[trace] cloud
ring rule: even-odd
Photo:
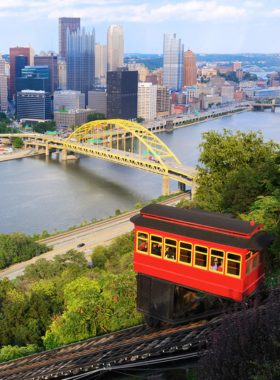
[[[280,9],[275,9],[275,10],[268,12],[266,12],[266,16],[271,17],[280,17]]]
[[[246,16],[247,12],[245,8],[238,8],[234,6],[224,5],[219,5],[217,1],[207,0],[192,0],[183,2],[173,3],[169,0],[164,5],[156,7],[151,3],[149,4],[145,3],[133,5],[132,0],[81,0],[78,2],[75,0],[36,0],[31,1],[25,0],[0,0],[0,8],[7,12],[12,12],[14,16],[19,16],[26,21],[44,18],[55,19],[53,18],[65,17],[65,9],[67,9],[67,17],[81,17],[84,24],[94,23],[99,24],[103,22],[142,22],[146,23],[151,22],[159,22],[179,20],[192,20],[200,22],[211,21],[224,21],[222,22],[236,21]]]
[[[264,4],[260,2],[251,1],[247,1],[242,5],[246,7],[257,8],[263,7]]]

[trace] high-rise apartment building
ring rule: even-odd
[[[105,45],[95,44],[95,77],[101,79],[100,83],[101,85],[105,85],[106,84],[107,64],[107,45]]]
[[[118,25],[112,25],[108,27],[107,36],[107,65],[108,71],[113,71],[117,70],[118,67],[123,67],[124,63],[123,64],[124,46],[124,34],[122,26]]]
[[[79,91],[65,90],[61,90],[63,91],[58,91],[54,93],[53,98],[53,108],[55,112],[60,110],[69,111],[75,110],[78,109],[85,109],[85,94],[83,94]]]
[[[46,56],[35,56],[34,60],[35,64],[35,66],[47,66],[49,69],[50,87],[50,91],[52,95],[57,89],[58,87],[58,71],[57,56],[52,55],[48,55]]]
[[[232,67],[232,71],[236,72],[238,70],[242,70],[242,62],[235,61],[234,63],[233,61]]]
[[[170,104],[170,100],[169,91],[167,86],[157,86],[157,103],[156,116],[168,116],[169,114]]]
[[[157,86],[152,84],[153,83],[138,83],[138,106],[137,117],[140,117],[146,120],[151,120],[156,118],[157,98]]]
[[[26,66],[28,65],[28,61],[27,56],[20,55],[15,57],[15,78],[20,78],[22,75],[22,69]]]
[[[123,71],[113,71],[107,72],[107,118],[110,119],[118,118],[123,119],[133,119],[137,118],[137,104],[138,82],[138,71]]]
[[[5,73],[5,61],[2,57],[1,52],[0,55],[0,111],[3,112],[7,112],[8,108],[7,93],[7,77]]]
[[[43,91],[37,91],[25,90],[17,93],[17,120],[20,121],[21,119],[42,120],[51,120],[51,94]]]
[[[76,18],[62,17],[64,18],[59,18],[59,54],[60,58],[66,58],[67,48],[67,29],[69,29],[70,33],[77,32],[78,29],[80,29],[80,18]]]
[[[84,28],[71,34],[68,29],[67,36],[67,60],[66,58],[67,66],[67,89],[72,90],[80,91],[85,94],[86,104],[88,106],[88,91],[91,90],[95,83],[95,30],[93,29],[91,33],[86,33]]]
[[[59,61],[58,64],[58,87],[61,88],[66,89],[67,87],[67,66],[66,61]]]
[[[197,81],[197,74],[196,59],[195,54],[191,51],[189,50],[184,53],[183,73],[183,86],[191,86],[196,85]]]
[[[30,65],[30,48],[28,47],[13,47],[15,48],[10,48],[10,98],[13,99],[14,99],[15,93],[15,79],[16,75],[15,68],[15,57],[21,55],[27,56],[27,64]]]
[[[179,91],[182,89],[183,81],[183,65],[184,45],[180,43],[182,39],[176,38],[176,34],[164,34],[163,55],[163,85],[167,87],[172,90]]]

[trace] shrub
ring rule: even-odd
[[[274,362],[279,359],[280,349],[279,345],[274,344],[275,341],[280,342],[280,308],[279,297],[275,291],[271,291],[268,303],[265,309],[259,306],[257,300],[253,309],[247,310],[244,302],[242,312],[224,315],[221,327],[213,332],[206,352],[203,353],[199,363],[200,367],[199,375],[199,379],[204,380],[226,380],[231,379],[248,380],[258,373],[259,365],[263,366],[265,362]]]

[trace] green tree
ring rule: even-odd
[[[107,260],[108,252],[107,253],[107,248],[100,245],[96,247],[95,247],[91,255],[92,264],[93,264],[95,268],[104,269],[105,269],[105,264]]]
[[[0,363],[4,362],[33,354],[39,352],[40,352],[44,349],[42,348],[37,347],[39,346],[29,344],[25,347],[11,346],[12,345],[5,346],[1,349],[0,354]]]
[[[89,114],[87,117],[88,122],[99,120],[104,120],[106,119],[105,114],[101,113],[95,113],[93,114]]]
[[[197,182],[199,186],[196,193],[196,199],[200,202],[202,207],[212,211],[223,212],[232,212],[231,208],[233,203],[238,206],[238,198],[242,193],[247,191],[251,184],[247,182],[254,179],[255,183],[251,185],[253,189],[254,194],[249,196],[251,198],[250,202],[265,189],[271,192],[271,183],[267,181],[265,174],[260,178],[254,175],[254,169],[258,174],[262,171],[268,171],[267,167],[269,166],[273,159],[277,159],[278,155],[274,155],[278,152],[279,146],[271,140],[265,144],[261,132],[256,133],[252,132],[246,133],[238,131],[235,134],[231,131],[224,129],[222,134],[214,131],[209,131],[202,134],[204,140],[199,146],[200,150],[199,165],[197,165],[198,177]],[[236,214],[248,211],[249,202],[245,202],[244,207],[240,207],[235,210]],[[277,172],[277,165],[273,163],[273,167]],[[277,183],[277,175],[275,172],[273,175]],[[231,189],[234,183],[235,194]],[[246,178],[246,171],[248,171],[248,175]]]
[[[125,327],[132,326],[142,321],[141,315],[135,311],[136,293],[136,284],[135,273],[126,270],[123,274],[117,276],[111,274],[107,274],[96,279],[91,280],[87,278],[79,278],[66,286],[64,295],[67,308],[61,317],[57,317],[53,322],[50,328],[43,339],[47,349],[51,349],[57,347],[80,340],[83,340],[100,334],[119,330]]]
[[[136,119],[138,124],[139,123],[140,123],[144,121],[145,119],[141,117],[139,117]]]
[[[16,137],[11,139],[12,143],[15,148],[21,148],[23,146],[23,142],[21,138],[20,137]]]

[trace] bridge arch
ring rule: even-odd
[[[73,146],[73,142],[80,145],[89,146],[98,148],[102,147],[106,149],[112,150],[112,142],[117,141],[117,154],[119,153],[118,144],[120,140],[126,140],[128,132],[132,137],[131,150],[133,149],[133,138],[136,138],[139,142],[139,159],[141,159],[143,154],[154,156],[163,169],[164,167],[166,174],[168,171],[166,161],[171,160],[179,165],[183,165],[181,163],[172,151],[154,134],[139,124],[134,122],[120,119],[113,119],[109,120],[99,120],[86,123],[74,131],[67,139],[64,143],[65,147]],[[145,151],[141,155],[141,145],[145,146]],[[134,154],[132,150],[130,154]]]

